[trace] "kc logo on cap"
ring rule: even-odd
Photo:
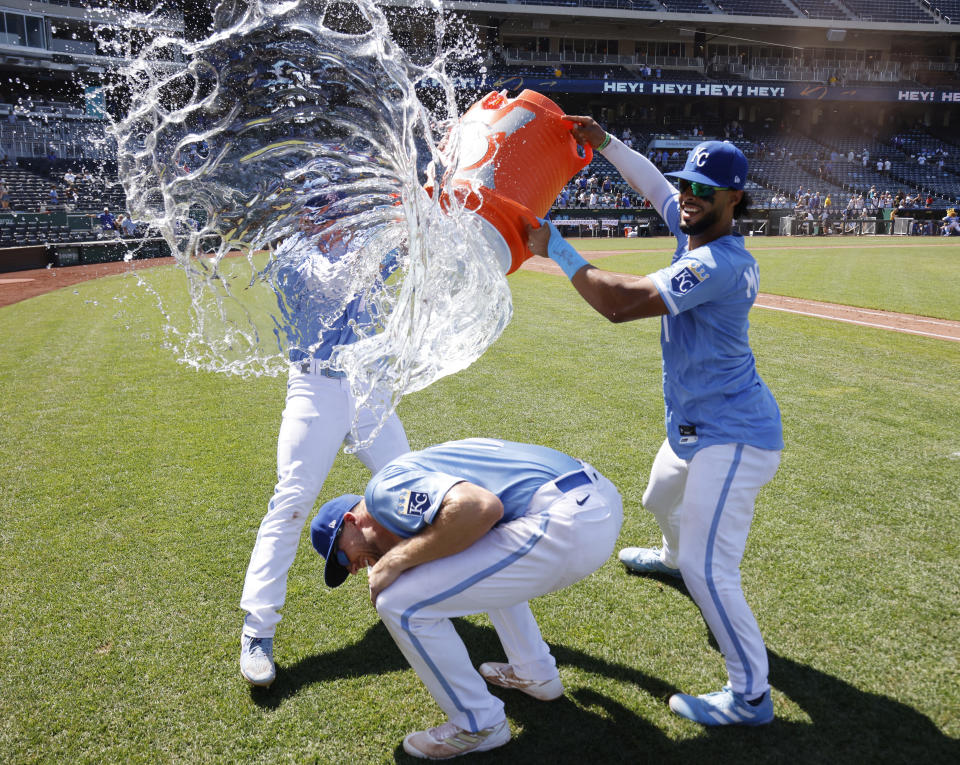
[[[748,166],[746,158],[740,149],[730,142],[720,141],[706,141],[695,146],[689,153],[684,167],[681,171],[665,173],[669,176],[714,186],[719,188],[742,189],[746,181]]]

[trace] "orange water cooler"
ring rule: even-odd
[[[459,162],[452,178],[452,191],[465,208],[478,214],[484,223],[484,236],[497,254],[506,273],[512,273],[532,254],[527,247],[526,224],[538,225],[537,219],[545,215],[566,183],[592,160],[592,149],[588,146],[580,148],[569,131],[574,124],[562,119],[563,111],[550,99],[532,90],[524,90],[515,98],[507,98],[505,93],[491,92],[472,106],[461,118]],[[432,193],[432,186],[428,183],[427,190]]]

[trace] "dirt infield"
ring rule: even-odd
[[[0,307],[8,305],[52,291],[104,276],[130,272],[130,271],[172,264],[175,260],[171,257],[124,262],[111,262],[107,263],[0,273]]]
[[[890,330],[960,342],[960,322],[870,309],[865,309],[823,302],[778,296],[760,293],[754,306],[768,309],[788,312],[810,317],[834,320],[874,328]],[[535,257],[526,261],[520,268],[527,270],[562,275],[560,268],[551,261],[544,258]],[[622,251],[588,252],[590,259],[622,254]]]
[[[873,328],[884,329],[952,341],[960,342],[960,322],[874,310],[765,294],[761,293],[756,302],[756,307],[793,313],[814,318],[829,319]],[[0,273],[0,307],[89,280],[139,269],[172,264],[173,258],[158,258],[127,263],[109,263],[4,273]],[[522,269],[558,275],[562,273],[553,262],[542,258],[532,258],[523,264]],[[602,253],[590,253],[591,258],[603,257]]]

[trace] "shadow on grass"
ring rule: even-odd
[[[470,763],[571,763],[597,765],[612,763],[732,763],[754,765],[761,763],[916,763],[954,765],[960,761],[960,741],[945,736],[927,716],[894,699],[863,691],[833,676],[769,651],[771,678],[778,715],[788,698],[809,718],[809,722],[787,721],[778,716],[770,725],[754,728],[706,728],[679,720],[694,736],[678,742],[669,738],[661,729],[611,697],[586,687],[568,688],[564,698],[546,704],[517,692],[491,689],[505,701],[508,717],[524,732],[506,746],[490,752],[471,755]],[[253,700],[261,706],[274,707],[309,684],[345,677],[381,674],[407,668],[405,661],[381,622],[370,628],[361,641],[335,652],[310,657],[287,667],[278,667],[278,677],[271,689],[252,689]],[[575,666],[581,671],[631,684],[666,705],[669,695],[680,690],[636,667],[611,662],[562,645],[551,646],[559,666]],[[457,619],[457,629],[477,664],[503,656],[495,630]],[[397,762],[417,762],[403,752],[399,742],[394,754]],[[443,722],[438,708],[437,723]]]
[[[304,687],[317,683],[339,678],[382,674],[407,669],[409,666],[381,621],[377,623],[368,630],[360,641],[334,652],[307,657],[296,663],[286,666],[277,663],[277,678],[269,688],[250,687],[251,699],[259,706],[266,708],[278,708],[285,699],[295,695]]]

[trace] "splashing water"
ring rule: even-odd
[[[182,360],[199,368],[242,375],[277,374],[332,340],[337,345],[323,366],[346,373],[359,408],[389,402],[382,419],[394,411],[402,396],[470,365],[502,333],[513,312],[503,268],[482,235],[482,222],[451,199],[445,210],[423,190],[424,168],[432,164],[437,178],[449,178],[460,144],[452,79],[446,70],[451,52],[441,47],[447,21],[438,4],[422,8],[422,28],[431,29],[437,54],[425,63],[415,63],[396,43],[383,11],[369,0],[235,4],[227,0],[215,10],[215,33],[195,45],[169,37],[158,38],[126,73],[133,95],[128,115],[114,125],[121,177],[132,214],[159,229],[186,275],[191,299],[190,327],[167,327]],[[188,65],[170,66],[157,53],[180,48]],[[422,101],[429,100],[440,115],[433,115]]]

